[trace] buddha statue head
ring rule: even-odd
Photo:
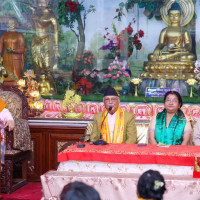
[[[51,0],[38,0],[37,3],[38,7],[45,8],[43,7],[48,7],[49,1]]]
[[[173,26],[177,25],[175,26],[180,26],[180,22],[181,22],[183,16],[183,12],[179,4],[175,2],[171,5],[171,7],[168,11],[168,15],[169,25]]]
[[[10,30],[15,30],[18,26],[18,21],[14,18],[10,18],[7,25],[8,29],[8,30],[12,31]]]

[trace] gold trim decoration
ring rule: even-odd
[[[179,0],[179,4],[181,8],[183,11],[183,18],[181,22],[181,25],[182,27],[186,25],[190,22],[193,17],[194,13],[194,5],[192,1],[193,0]],[[175,0],[166,0],[165,4],[164,5],[160,10],[161,16],[163,21],[168,25],[169,25],[168,18],[168,11],[171,7],[171,5],[175,2],[177,1]]]

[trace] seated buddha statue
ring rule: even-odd
[[[191,53],[192,47],[192,40],[189,32],[184,26],[190,22],[194,14],[194,6],[191,0],[183,0],[178,2],[171,0],[166,0],[165,5],[161,9],[161,15],[163,20],[168,26],[161,31],[158,44],[155,49],[154,52],[148,55],[148,61],[144,63],[144,73],[140,75],[142,79],[160,79],[162,78],[168,80],[186,80],[190,78],[194,78],[194,68],[195,54]],[[156,88],[159,84],[156,82],[154,82]]]
[[[40,77],[40,81],[38,83],[38,88],[41,95],[52,95],[53,89],[52,87],[51,89],[50,83],[47,79],[47,75],[43,73],[42,73]]]
[[[196,60],[194,54],[190,53],[192,48],[192,42],[190,34],[187,29],[183,28],[181,25],[181,21],[183,13],[181,8],[179,4],[175,2],[168,11],[168,14],[169,26],[163,29],[160,34],[159,43],[156,47],[153,53],[154,54],[149,54],[148,59],[151,61],[172,61],[170,60],[177,61],[192,61]],[[167,47],[167,51],[162,51],[162,50],[166,45]]]

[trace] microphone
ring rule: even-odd
[[[105,145],[108,143],[106,141],[102,139],[102,135],[100,131],[100,139],[93,143],[95,145]],[[111,106],[110,106],[106,115],[103,120],[101,124],[101,130],[103,125],[103,124],[110,110],[111,112],[112,108]]]

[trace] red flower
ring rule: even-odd
[[[141,30],[139,30],[138,34],[139,32],[139,36],[140,38],[144,36],[144,32]]]
[[[140,43],[140,40],[137,40],[133,42],[135,45]]]
[[[139,50],[142,48],[142,44],[140,43],[136,45],[136,49]]]
[[[134,39],[138,39],[138,37],[135,33],[134,38]]]
[[[133,29],[129,23],[129,25],[127,29],[127,32],[130,36],[132,34],[133,30]]]
[[[77,8],[78,4],[69,0],[68,0],[65,5],[66,7],[70,8],[70,12],[77,12]]]

